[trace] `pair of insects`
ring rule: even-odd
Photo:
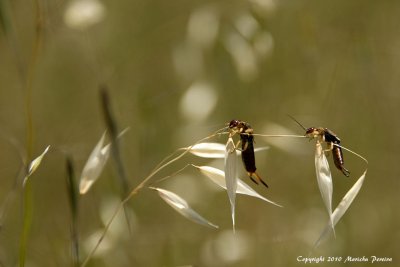
[[[255,158],[254,151],[254,141],[253,130],[251,126],[246,122],[239,120],[231,120],[228,125],[230,132],[231,136],[238,134],[240,135],[241,149],[241,155],[244,166],[247,172],[250,179],[257,184],[260,182],[268,188],[268,186],[256,172]],[[348,177],[350,173],[344,166],[344,162],[342,150],[340,146],[340,140],[335,133],[330,130],[326,128],[318,127],[319,128],[314,127],[306,128],[293,118],[291,118],[295,121],[306,131],[305,136],[312,139],[317,138],[321,141],[326,142],[328,146],[328,149],[332,151],[334,163],[337,168],[346,176]]]

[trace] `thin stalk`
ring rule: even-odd
[[[35,35],[34,43],[33,43],[31,56],[29,64],[28,74],[26,82],[25,106],[26,112],[26,123],[27,129],[26,145],[27,149],[28,159],[31,159],[33,151],[34,137],[33,127],[32,104],[32,98],[33,84],[34,76],[40,51],[42,45],[43,37],[43,16],[40,3],[38,2],[41,0],[33,0],[36,14]]]
[[[254,136],[269,137],[285,137],[300,138],[307,138],[306,136],[302,135],[274,135],[258,134],[251,134]]]
[[[41,6],[39,2],[41,0],[33,0],[35,11],[35,37],[32,48],[31,56],[28,68],[28,73],[26,81],[25,103],[26,121],[26,150],[28,163],[32,159],[34,140],[33,118],[32,111],[32,99],[33,81],[41,46],[42,46],[43,32],[43,16]],[[21,232],[19,258],[19,266],[23,267],[25,266],[28,237],[30,233],[31,223],[32,223],[33,211],[32,189],[29,180],[23,188],[23,205],[22,209],[23,217],[23,228]]]
[[[186,147],[184,148],[180,148],[175,151],[166,157],[160,162],[156,165],[152,171],[153,171],[161,166],[166,162],[172,158],[175,154],[184,150],[189,149]]]
[[[19,266],[21,267],[25,266],[27,246],[28,241],[28,237],[30,233],[32,221],[33,213],[32,189],[30,181],[28,181],[25,185],[23,189],[23,207],[22,211],[23,213],[23,223],[20,240],[20,245]]]
[[[195,165],[191,164],[186,164],[184,167],[173,173],[164,177],[159,179],[153,183],[151,184],[159,183],[168,179],[175,176],[184,170],[188,167],[191,166],[193,167]]]

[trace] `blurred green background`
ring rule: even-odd
[[[1,0],[0,72],[0,199],[2,206],[0,242],[0,266],[16,266],[19,261],[20,237],[23,223],[21,165],[19,153],[26,154],[27,117],[32,116],[33,126],[32,157],[40,154],[48,144],[51,150],[31,179],[32,224],[27,244],[26,266],[71,266],[71,217],[66,186],[65,152],[73,158],[77,179],[93,148],[106,128],[99,100],[99,84],[108,86],[115,118],[120,129],[129,126],[130,130],[121,140],[121,153],[131,188],[137,185],[165,156],[210,134],[235,117],[249,122],[257,134],[303,134],[303,130],[286,115],[291,114],[306,126],[324,126],[336,132],[344,145],[369,159],[368,173],[363,187],[351,207],[336,227],[336,239],[332,236],[315,251],[310,251],[328,219],[316,182],[313,156],[315,143],[302,139],[256,137],[256,147],[268,145],[270,150],[257,154],[258,173],[270,184],[269,190],[252,184],[240,166],[241,177],[261,194],[283,205],[283,210],[250,197],[237,196],[237,234],[232,235],[228,196],[190,167],[180,174],[156,185],[181,195],[198,211],[221,229],[213,230],[190,222],[171,209],[151,190],[144,189],[128,203],[132,227],[130,235],[123,216],[118,218],[88,266],[298,266],[297,256],[392,257],[394,262],[373,265],[394,266],[399,264],[400,239],[399,214],[399,179],[400,31],[400,1],[305,1],[254,0],[246,1],[169,1],[155,0],[117,1],[103,0],[55,1],[39,0],[33,1]],[[115,167],[110,160],[98,181],[86,195],[80,196],[79,233],[81,260],[86,257],[120,199],[120,189]],[[331,165],[334,182],[334,207],[364,170],[365,166],[357,157],[345,152],[344,158],[352,177],[346,178]],[[210,162],[190,155],[161,172],[153,181],[178,170],[187,164],[222,166],[223,161]],[[340,264],[325,262],[317,266],[331,266]],[[31,108],[26,111],[26,102],[31,102]],[[225,142],[227,138],[222,137],[214,141]]]

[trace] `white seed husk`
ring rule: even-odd
[[[170,191],[164,189],[152,187],[150,188],[156,190],[161,198],[169,205],[179,213],[186,218],[194,222],[202,225],[205,226],[213,228],[218,228],[218,226],[210,222],[204,218],[191,208],[185,200],[176,194]]]

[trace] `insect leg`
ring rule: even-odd
[[[333,150],[334,146],[333,142],[326,142],[326,149],[322,150],[325,152],[331,152]]]
[[[249,173],[250,178],[254,181],[252,177],[254,175],[257,179],[259,181],[265,186],[268,188],[269,188],[269,187],[266,182],[264,182],[262,178],[255,172],[253,173]],[[258,182],[255,183],[258,184]]]
[[[235,149],[241,151],[239,147],[239,145],[241,141],[242,140],[238,140],[238,141],[235,146]]]

